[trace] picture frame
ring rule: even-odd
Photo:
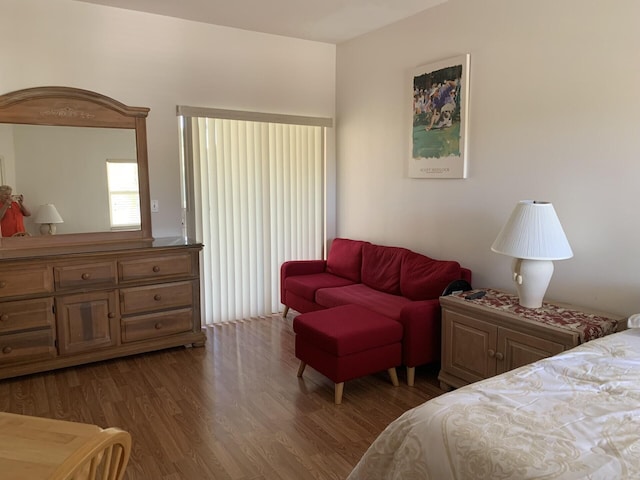
[[[419,66],[411,71],[412,110],[411,115],[411,136],[408,174],[410,178],[433,178],[454,179],[467,178],[467,152],[470,54],[464,54],[443,60]]]

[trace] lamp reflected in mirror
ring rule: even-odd
[[[34,218],[34,222],[40,224],[40,231],[41,235],[54,235],[56,232],[56,225],[64,222],[54,204],[46,204],[40,206]]]

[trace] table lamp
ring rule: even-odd
[[[63,223],[63,220],[56,208],[53,204],[46,204],[40,206],[34,218],[34,222],[40,224],[40,231],[41,235],[54,235],[56,232],[56,224]]]
[[[553,261],[571,258],[573,253],[552,204],[548,202],[525,200],[519,202],[492,245],[491,250],[498,253],[514,257],[512,265],[512,277],[516,285],[520,305],[527,308],[540,308],[554,270]]]

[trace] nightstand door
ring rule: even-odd
[[[512,330],[507,328],[498,328],[497,359],[497,373],[499,374],[513,369],[518,367],[532,363],[538,360],[552,356],[565,350],[565,348],[562,344],[541,338]]]
[[[448,373],[471,383],[496,375],[496,357],[497,327],[489,323],[479,320],[448,310],[443,311],[443,361],[442,370]]]

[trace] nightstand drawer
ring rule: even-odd
[[[50,296],[46,298],[0,303],[0,333],[5,333],[52,326],[54,317],[53,312],[53,300]]]
[[[175,254],[150,258],[128,259],[119,261],[119,274],[120,280],[125,281],[149,279],[173,277],[180,276],[190,276],[193,274],[192,263],[192,257],[188,254]]]
[[[54,267],[54,276],[55,286],[57,290],[72,289],[82,289],[83,287],[102,286],[108,287],[116,285],[116,269],[115,262],[104,262],[98,263],[75,265],[58,266]]]
[[[14,270],[13,268],[3,269],[0,273],[0,297],[5,298],[15,296],[22,296],[41,293],[48,293],[53,291],[53,284],[51,270],[48,266],[37,266],[33,267],[26,267]]]
[[[55,357],[57,352],[54,345],[53,330],[49,328],[35,331],[0,336],[0,365],[7,363],[12,363],[42,359],[51,358]]]
[[[123,319],[121,336],[123,343],[145,340],[187,331],[191,330],[193,323],[193,310],[190,308],[152,314],[144,315]]]
[[[120,290],[120,297],[121,315],[127,315],[148,312],[172,308],[184,307],[192,305],[193,301],[193,282],[177,282],[166,284],[127,288]]]

